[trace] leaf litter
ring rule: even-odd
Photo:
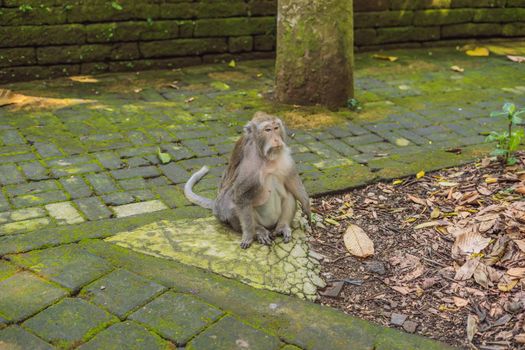
[[[321,292],[321,303],[385,326],[396,327],[412,333],[418,333],[456,346],[489,350],[518,349],[525,348],[525,270],[525,153],[518,153],[519,164],[504,168],[494,159],[484,159],[480,162],[407,179],[399,179],[389,183],[378,183],[340,195],[315,198],[314,204],[317,227],[312,234],[312,247],[322,255],[322,275],[328,283],[327,293]],[[350,231],[360,253],[361,241],[373,247],[373,254],[349,255],[349,235]],[[324,225],[326,217],[338,224]],[[359,280],[361,284],[344,283],[345,280]]]

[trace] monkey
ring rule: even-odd
[[[210,170],[206,165],[189,178],[184,187],[184,192],[189,201],[202,207],[212,210],[219,221],[228,225],[242,234],[240,245],[242,249],[248,249],[256,237],[260,244],[270,245],[272,241],[271,229],[274,235],[282,235],[285,244],[291,240],[291,224],[297,209],[297,200],[300,204],[309,221],[311,214],[309,197],[299,175],[290,150],[286,144],[286,132],[284,124],[278,117],[260,111],[255,113],[252,119],[245,125],[243,134],[235,144],[227,166],[223,173],[219,186],[217,198],[213,200],[195,194],[191,188]]]

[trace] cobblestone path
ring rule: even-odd
[[[212,197],[234,141],[255,111],[262,110],[280,115],[289,127],[290,143],[304,182],[311,194],[345,189],[374,181],[391,179],[471,161],[491,148],[483,143],[485,132],[503,128],[502,123],[487,116],[507,101],[525,105],[525,87],[521,66],[499,57],[472,58],[454,50],[441,49],[388,52],[401,58],[396,62],[373,60],[370,53],[356,56],[356,89],[365,109],[358,113],[347,110],[332,112],[319,107],[296,107],[276,104],[267,99],[272,89],[273,61],[262,61],[206,66],[172,70],[98,76],[14,84],[4,87],[22,95],[16,105],[0,107],[0,344],[17,343],[24,349],[73,348],[91,349],[132,348],[142,341],[141,349],[185,347],[189,349],[243,349],[247,343],[253,349],[438,349],[443,345],[376,326],[300,299],[258,289],[176,261],[146,255],[112,244],[111,240],[126,242],[125,234],[167,220],[173,223],[209,216],[209,212],[189,205],[182,194],[182,185],[193,171],[205,164],[213,169],[194,191]],[[262,277],[256,283],[211,267],[212,271],[276,291]],[[202,264],[180,257],[177,250],[155,253],[206,269]],[[171,155],[169,164],[159,164],[158,149]],[[465,68],[464,74],[451,71],[452,64]],[[180,249],[188,256],[195,251]]]

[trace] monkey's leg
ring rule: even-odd
[[[270,236],[270,232],[263,226],[262,225],[258,225],[256,228],[256,235],[259,242],[260,243],[266,245],[270,245],[272,244],[272,240]]]
[[[243,208],[239,208],[238,213],[239,220],[242,228],[242,236],[240,245],[242,249],[246,249],[250,246],[254,239],[255,233],[255,222],[254,218],[253,209],[251,206],[244,206]]]
[[[285,196],[282,200],[282,212],[278,222],[275,231],[277,235],[281,234],[283,237],[285,243],[288,243],[291,239],[292,230],[290,226],[295,215],[296,209],[296,201],[294,197],[290,192],[286,192]]]

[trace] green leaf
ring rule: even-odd
[[[521,118],[515,114],[512,117],[512,121],[511,119],[512,124],[517,125],[517,124],[521,124],[523,120],[521,119],[523,118]]]
[[[524,134],[523,130],[519,130],[517,131],[512,133],[511,137],[509,139],[508,148],[510,152],[517,150],[524,136]]]
[[[503,106],[503,111],[509,115],[513,115],[516,110],[516,106],[512,103],[505,103]]]
[[[508,113],[496,111],[497,112],[492,112],[490,113],[490,117],[503,117],[508,115]]]
[[[493,156],[505,156],[508,152],[507,150],[499,148],[495,149],[490,153]]]
[[[121,6],[117,1],[112,1],[111,4],[111,6],[115,9],[119,11],[123,10],[122,4]]]
[[[171,157],[170,154],[162,152],[161,151],[159,147],[157,150],[157,155],[162,164],[166,164],[170,162],[171,161]]]
[[[509,157],[507,160],[507,165],[514,165],[518,162],[517,158],[513,157]]]

